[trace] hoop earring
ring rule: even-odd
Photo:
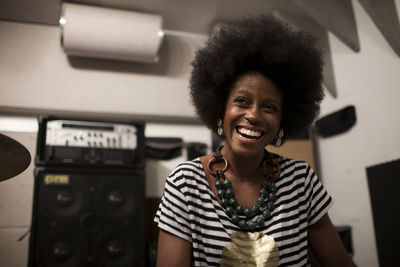
[[[278,134],[275,144],[277,146],[281,146],[282,144],[282,139],[284,135],[284,130],[281,128],[278,133]]]
[[[219,136],[223,136],[224,132],[222,119],[218,119],[217,122],[217,132]]]

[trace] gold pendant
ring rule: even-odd
[[[225,246],[222,251],[222,258],[220,262],[220,266],[258,266],[275,267],[279,265],[279,250],[273,238],[272,237],[262,233],[252,232],[235,232],[230,235],[232,241]]]

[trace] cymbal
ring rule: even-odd
[[[23,172],[29,165],[31,161],[31,156],[28,150],[21,144],[15,140],[7,136],[0,133],[0,182],[11,178]]]

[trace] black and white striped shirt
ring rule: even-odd
[[[229,217],[214,195],[209,186],[199,158],[180,164],[167,178],[162,199],[154,220],[158,224],[159,228],[192,243],[192,266],[220,266],[222,249],[231,241],[230,236],[233,232],[241,232],[240,228],[232,223]],[[307,247],[307,230],[309,226],[315,223],[326,213],[332,204],[332,200],[311,168],[307,163],[275,155],[281,167],[281,175],[275,182],[278,189],[276,195],[275,207],[271,213],[271,218],[266,220],[263,227],[258,227],[256,231],[266,234],[274,239],[279,251],[279,266],[308,266]]]

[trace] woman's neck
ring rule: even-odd
[[[265,155],[263,149],[260,153],[256,153],[252,155],[241,155],[235,154],[229,147],[225,146],[222,149],[221,154],[225,157],[228,162],[230,172],[239,179],[244,182],[246,181],[250,182],[254,180],[254,177],[260,177],[263,173],[263,163]]]

